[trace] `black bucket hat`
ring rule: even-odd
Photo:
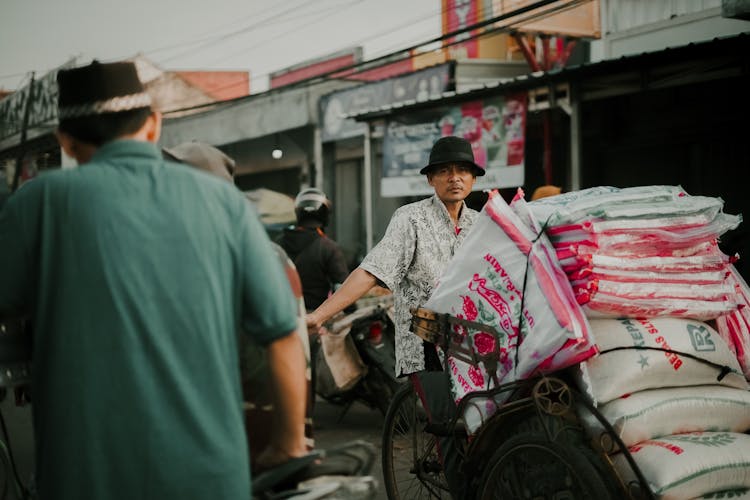
[[[462,138],[454,136],[446,136],[439,139],[435,142],[431,150],[428,164],[420,170],[420,174],[427,174],[432,167],[450,163],[464,163],[469,164],[475,168],[475,172],[477,176],[481,176],[485,175],[485,168],[475,163],[473,152],[471,145],[468,141]]]
[[[95,60],[90,65],[58,71],[57,75],[59,92],[58,101],[59,120],[142,109],[147,109],[151,107],[151,99],[139,78],[135,64],[130,62],[101,63]]]

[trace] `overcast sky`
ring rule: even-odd
[[[27,82],[32,70],[39,77],[77,55],[84,64],[95,58],[105,62],[144,54],[164,70],[242,70],[251,72],[251,91],[266,90],[268,73],[353,46],[363,46],[365,59],[370,59],[440,36],[440,0],[194,0],[0,0],[0,89],[18,89]]]

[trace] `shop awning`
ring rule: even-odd
[[[738,77],[747,74],[747,55],[750,51],[750,32],[724,37],[656,51],[630,55],[541,72],[535,72],[512,78],[501,79],[478,88],[465,91],[450,91],[420,102],[415,101],[383,106],[376,109],[367,109],[346,116],[361,121],[372,121],[393,114],[478,99],[490,95],[504,94],[519,91],[529,91],[529,110],[538,110],[559,105],[564,107],[569,101],[570,92],[574,90],[579,100],[584,101],[731,77]]]

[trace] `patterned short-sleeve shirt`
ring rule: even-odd
[[[451,258],[464,240],[478,213],[464,204],[457,225],[454,224],[445,206],[437,196],[433,197],[400,207],[393,215],[383,238],[365,258],[359,267],[370,273],[386,285],[394,293],[394,307],[396,338],[396,374],[408,374],[426,369],[421,338],[409,331],[411,316],[410,309],[425,304]]]

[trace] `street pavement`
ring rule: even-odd
[[[323,449],[332,448],[353,440],[362,440],[374,445],[377,451],[375,460],[371,474],[377,482],[378,490],[374,500],[388,500],[383,484],[383,477],[381,461],[381,435],[384,418],[379,410],[370,408],[359,403],[354,403],[347,412],[342,415],[343,407],[332,404],[318,397],[315,405],[313,417],[313,433],[316,448]]]

